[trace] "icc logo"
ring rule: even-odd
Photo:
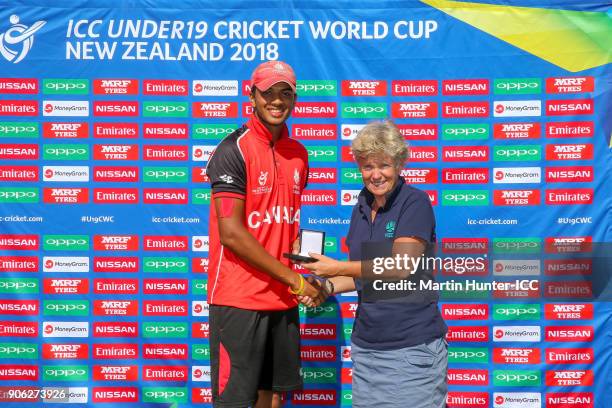
[[[11,27],[5,32],[0,34],[0,54],[10,62],[18,63],[25,57],[31,48],[34,42],[34,34],[46,24],[46,22],[41,20],[36,22],[29,27],[19,23],[19,17],[13,14],[10,18]]]

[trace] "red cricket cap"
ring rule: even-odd
[[[253,72],[251,78],[251,88],[255,87],[261,91],[265,91],[275,84],[281,82],[285,82],[292,88],[295,93],[296,89],[296,76],[291,66],[281,61],[268,61],[259,65]]]

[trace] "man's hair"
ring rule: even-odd
[[[392,158],[396,167],[401,167],[405,164],[409,154],[408,144],[395,124],[389,120],[384,121],[379,121],[371,122],[359,131],[351,146],[353,155],[355,159],[382,156],[387,156]]]

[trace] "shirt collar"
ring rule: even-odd
[[[272,134],[267,128],[253,112],[250,119],[247,123],[247,127],[252,130],[256,137],[267,142],[272,141]],[[277,142],[284,139],[289,137],[287,124],[283,124],[281,135]]]
[[[389,194],[383,208],[383,212],[389,210],[395,202],[395,198],[396,198],[405,182],[404,177],[398,176],[396,183],[393,189]],[[362,212],[365,212],[364,208],[371,211],[373,201],[375,196],[364,187],[360,193],[358,197],[358,203]]]

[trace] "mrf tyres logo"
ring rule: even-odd
[[[30,26],[20,23],[20,19],[18,15],[11,15],[9,20],[11,25],[9,29],[1,33],[0,34],[0,52],[7,61],[17,64],[25,58],[32,47],[34,43],[34,34],[42,28],[47,23],[41,20],[37,21]]]

